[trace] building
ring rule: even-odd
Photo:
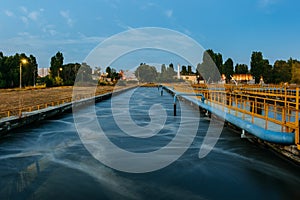
[[[237,82],[238,83],[248,83],[253,81],[254,79],[252,75],[250,74],[233,74],[232,76],[232,80]]]
[[[38,68],[38,76],[40,77],[44,77],[50,74],[50,68]]]
[[[193,83],[197,83],[197,76],[195,75],[180,75],[180,79],[181,79],[185,81]]]

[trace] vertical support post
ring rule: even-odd
[[[300,133],[299,126],[299,89],[297,86],[296,91],[296,106],[295,121],[296,125],[295,136],[295,142],[297,146],[298,150],[300,150],[299,131]]]
[[[243,110],[246,111],[246,101],[243,101]],[[243,119],[244,121],[245,117],[245,112],[243,112],[242,120]],[[242,100],[243,100],[243,99],[242,98]],[[248,100],[247,101],[248,103]]]
[[[237,116],[238,102],[237,95],[235,93],[235,108],[236,106],[235,111],[235,116]]]
[[[277,120],[277,102],[275,99],[274,104],[273,110],[274,112],[274,119]]]
[[[19,74],[20,72],[19,77],[19,87],[21,90],[22,86],[22,62],[20,62],[19,67]]]
[[[282,107],[281,115],[282,117],[282,126],[281,131],[283,132],[284,131],[285,123],[285,107]]]
[[[255,103],[254,107],[255,111],[254,109],[254,113],[257,113],[257,100],[255,96],[255,100],[254,105]]]
[[[230,115],[231,105],[231,101],[232,101],[231,97],[231,93],[229,93],[229,100],[228,111]]]
[[[285,84],[284,89],[284,97],[285,95],[284,102],[284,126],[286,132],[286,119],[287,105],[287,88]]]
[[[174,116],[176,116],[176,102],[174,102]]]
[[[264,104],[265,106],[265,128],[267,131],[268,127],[268,104]]]
[[[255,105],[254,107],[255,102],[253,100],[251,107],[252,105],[252,114],[251,112],[252,119],[252,123],[254,123],[254,113]]]

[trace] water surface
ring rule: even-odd
[[[208,118],[200,117],[198,111],[188,105],[181,105],[183,109],[188,110],[194,118],[199,118],[199,126],[196,137],[187,151],[176,161],[170,165],[157,171],[138,174],[121,172],[110,168],[93,158],[83,145],[76,131],[72,114],[66,114],[55,119],[50,119],[28,127],[16,130],[7,137],[0,140],[0,199],[267,199],[300,199],[300,167],[286,160],[269,150],[243,139],[233,130],[225,127],[215,147],[205,158],[199,159],[198,155],[200,147],[206,134],[208,126],[211,122]],[[150,120],[148,113],[150,107],[155,103],[161,104],[167,112],[167,116],[164,128],[156,135],[150,138],[134,138],[122,132],[115,122],[111,110],[111,100],[102,101],[96,105],[97,120],[111,141],[122,148],[134,152],[151,152],[165,146],[173,139],[180,124],[180,108],[178,108],[177,117],[173,117],[173,97],[165,92],[163,98],[156,88],[138,88],[130,100],[130,114],[133,120],[140,126],[146,126]],[[126,93],[114,97],[121,99],[125,97]]]

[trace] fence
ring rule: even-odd
[[[182,92],[189,92],[202,93],[208,102],[218,105],[221,109],[225,110],[231,114],[241,117],[244,121],[245,117],[251,118],[251,123],[256,123],[254,119],[259,119],[264,120],[264,129],[270,129],[270,124],[277,124],[281,132],[288,132],[295,135],[295,143],[300,151],[299,130],[299,88],[289,89],[286,87],[272,85],[272,88],[266,87],[251,86],[217,85],[213,85],[193,85],[193,92],[189,87],[183,87],[179,85],[173,86],[175,90]]]

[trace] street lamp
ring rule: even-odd
[[[58,76],[60,79],[60,72],[64,69],[60,67],[58,71]]]
[[[20,60],[20,66],[19,64],[20,70],[20,85],[19,86],[21,90],[22,87],[22,64],[26,64],[28,61],[27,60],[23,58],[23,59]]]
[[[34,69],[33,74],[33,84],[35,88],[36,86],[36,84],[35,81],[36,83],[35,79],[36,71],[38,70]]]

